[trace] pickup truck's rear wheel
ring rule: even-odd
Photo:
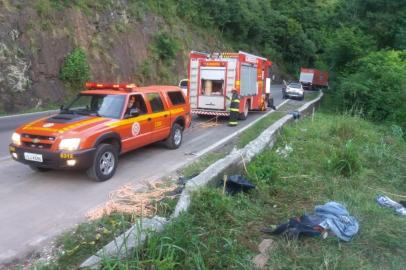
[[[181,145],[183,137],[183,129],[179,124],[175,123],[172,127],[172,129],[170,135],[166,140],[165,143],[167,148],[172,149],[177,149]]]
[[[118,161],[118,156],[117,152],[118,152],[116,147],[110,144],[100,144],[97,148],[95,154],[93,162],[91,167],[87,171],[88,177],[97,182],[105,181],[111,178],[114,174],[117,167]]]

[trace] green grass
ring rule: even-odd
[[[60,250],[54,259],[50,262],[49,262],[34,266],[34,270],[58,270],[67,269],[65,270],[75,269],[86,259],[97,252],[101,248],[130,227],[135,218],[129,215],[117,214],[112,214],[97,220],[84,223],[82,223],[73,230],[65,233],[58,238],[56,245]]]
[[[314,99],[318,97],[319,93],[318,91],[313,91],[315,92],[306,92],[305,97],[304,95],[304,100],[307,101],[313,100]]]
[[[196,161],[190,164],[181,170],[181,175],[188,179],[200,173],[201,172],[216,161],[224,157],[227,153],[226,151],[214,151],[216,152],[211,152],[202,156]]]
[[[335,116],[317,112],[313,121],[309,118],[290,125],[278,136],[278,140],[274,148],[264,152],[248,165],[248,178],[257,185],[257,189],[249,194],[241,194],[233,197],[223,195],[220,189],[206,188],[194,195],[189,211],[166,227],[163,233],[150,237],[142,247],[134,251],[128,259],[124,260],[109,258],[104,259],[104,269],[254,269],[251,263],[252,257],[258,253],[257,246],[263,238],[273,238],[274,244],[268,263],[269,269],[401,269],[406,263],[404,253],[406,249],[405,218],[394,214],[393,210],[379,207],[374,200],[379,190],[406,195],[406,144],[402,137],[389,128],[372,124],[359,118],[346,115]],[[343,243],[332,237],[325,240],[318,238],[307,238],[296,240],[288,240],[283,237],[273,237],[260,233],[259,228],[284,222],[289,218],[313,210],[314,206],[329,201],[336,201],[344,203],[351,214],[357,218],[361,228],[358,235],[349,243]],[[279,156],[274,149],[290,144],[293,150],[287,157]],[[351,164],[351,170],[341,170],[340,162]],[[392,195],[394,200],[401,198]]]
[[[281,112],[277,111],[272,113],[268,116],[262,119],[242,133],[238,138],[237,145],[238,148],[242,148],[258,136],[261,132],[267,128],[286,114],[286,112]]]

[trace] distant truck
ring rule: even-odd
[[[301,68],[300,78],[299,80],[305,90],[316,90],[322,87],[328,87],[328,72],[322,71],[315,69],[305,68]]]
[[[193,114],[202,115],[225,116],[231,115],[229,111],[231,100],[232,90],[236,89],[240,96],[239,119],[243,120],[246,119],[250,110],[257,110],[264,111],[269,107],[273,107],[273,100],[270,94],[270,83],[269,70],[272,64],[268,59],[244,52],[232,53],[215,53],[209,54],[191,51],[190,55],[188,71],[189,89],[188,93]]]

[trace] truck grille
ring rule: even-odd
[[[37,143],[23,142],[24,146],[32,148],[43,149],[50,149],[52,145],[52,144],[41,143]]]
[[[45,140],[54,141],[55,139],[55,137],[49,136],[36,135],[30,134],[22,134],[22,137],[25,138],[31,139],[34,140],[34,139]]]
[[[22,134],[22,142],[24,146],[33,148],[42,149],[50,149],[55,140],[55,137],[51,136],[47,136],[30,134]]]

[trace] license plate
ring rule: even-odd
[[[27,160],[31,161],[40,162],[42,163],[43,162],[43,158],[41,154],[27,153],[25,151],[24,156],[24,158]]]

